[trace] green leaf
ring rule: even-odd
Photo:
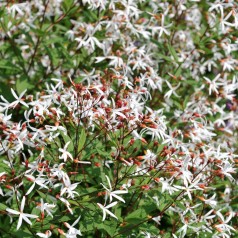
[[[173,57],[176,62],[178,62],[178,57],[176,52],[174,48],[169,44],[168,43],[168,47],[169,51]]]
[[[183,108],[185,109],[188,102],[190,98],[190,95],[186,96],[183,102]]]
[[[73,0],[64,0],[62,4],[62,6],[64,10],[65,13],[71,8],[73,4]]]
[[[160,42],[159,41],[152,38],[151,39],[150,38],[151,42],[157,45],[159,49],[163,49],[164,51],[164,45]]]
[[[45,40],[45,45],[49,45],[57,43],[63,43],[64,41],[62,37],[57,37],[55,36],[51,38]]]
[[[10,70],[17,71],[18,70],[19,72],[19,68],[15,65],[12,65],[12,64],[5,60],[3,62],[3,59],[0,63],[0,68],[5,69],[9,69]]]
[[[182,71],[182,67],[179,67],[176,71],[174,75],[175,77],[179,77],[181,75]]]
[[[114,222],[110,221],[104,221],[103,224],[100,220],[100,224],[99,222],[96,226],[99,230],[102,230],[106,232],[111,236],[109,237],[113,237],[113,236],[116,232],[117,223],[113,221]]]
[[[157,149],[157,153],[156,151],[157,155],[159,155],[161,153],[165,145],[166,144],[160,144]]]
[[[62,216],[64,217],[59,216],[58,218],[60,219],[57,219],[57,221],[62,222],[70,221],[72,219],[68,216]]]
[[[1,210],[6,210],[7,206],[5,204],[1,203],[0,204],[0,210],[3,211]]]
[[[44,44],[44,47],[47,53],[45,54],[48,55],[51,62],[51,64],[54,64],[52,65],[57,66],[59,62],[60,58],[59,53],[58,55],[59,49],[54,48],[52,49],[51,47],[51,50],[47,44]]]
[[[14,99],[14,97],[13,97],[9,86],[1,82],[0,83],[0,92],[3,97],[7,100],[9,101],[13,101]],[[4,162],[3,164],[2,162],[1,167],[4,166]]]
[[[96,146],[96,149],[99,155],[104,156],[106,158],[110,157],[109,153],[105,151],[103,151],[100,147]]]
[[[92,214],[92,216],[87,216],[87,212],[85,209],[82,215],[83,217],[83,218],[85,217],[86,219],[82,219],[80,223],[81,226],[80,226],[82,234],[84,231],[85,233],[93,230],[95,225],[96,218],[100,216],[99,215],[95,213]]]
[[[37,192],[40,196],[40,197],[44,199],[52,202],[55,203],[57,202],[57,199],[53,196],[49,195],[48,193],[44,193],[38,190],[36,190]]]
[[[183,82],[185,83],[193,86],[197,86],[198,82],[194,80],[187,80],[185,81]]]
[[[77,202],[73,200],[68,200],[69,203],[74,205],[78,207],[79,206],[78,202]]]
[[[145,210],[140,208],[139,209],[131,213],[127,216],[125,220],[128,222],[133,223],[133,224],[146,219],[147,218],[147,214]]]
[[[84,10],[83,13],[85,23],[86,22],[91,21],[89,22],[94,22],[98,20],[97,13],[97,11],[88,10]]]
[[[159,197],[159,210],[163,210],[168,204],[172,204],[170,203],[174,201],[173,200],[169,194],[163,194],[162,196],[162,193]]]
[[[174,60],[173,60],[169,57],[159,53],[156,54],[160,57],[160,58],[170,62],[174,62]]]
[[[175,105],[177,107],[182,110],[183,109],[182,105],[178,102],[176,100],[178,99],[174,99],[173,102]]]
[[[63,131],[60,131],[61,136],[62,136],[65,143],[65,144],[70,141],[70,142],[67,149],[68,149],[68,150],[71,154],[74,150],[74,146],[73,143],[71,139],[67,134],[65,135]]]
[[[163,236],[163,238],[170,238],[171,237],[171,233],[165,233]]]
[[[41,192],[38,190],[37,191],[40,196],[41,197],[45,199],[47,196],[48,195]]]
[[[78,152],[80,152],[84,146],[84,145],[86,141],[86,133],[84,127],[81,132],[79,141],[78,146]]]
[[[23,79],[19,78],[18,80],[17,78],[16,85],[16,90],[18,94],[22,93],[25,89],[29,89],[29,85],[30,86],[27,79]]]
[[[20,238],[24,237],[25,238],[29,238],[27,237],[32,238],[32,233],[29,233],[31,232],[26,230],[24,231],[20,230],[18,231],[13,235],[15,235]]]

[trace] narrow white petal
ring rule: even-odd
[[[107,209],[112,207],[116,205],[118,202],[114,202],[110,204],[105,207]]]
[[[32,218],[38,218],[38,216],[33,214],[28,214],[24,213],[25,216]]]
[[[124,203],[125,203],[125,200],[117,195],[112,193],[111,194],[112,196],[121,201]]]
[[[14,90],[11,88],[12,96],[13,94],[14,98],[18,100],[18,97]]]
[[[26,93],[27,89],[25,90],[20,94],[19,98],[22,98],[25,93]]]
[[[30,194],[33,189],[35,185],[35,184],[34,182],[27,192],[26,195]]]
[[[31,221],[30,221],[26,215],[27,214],[22,214],[23,221],[24,219],[28,224],[32,225]]]
[[[21,226],[22,222],[22,214],[20,214],[17,227],[17,231]]]
[[[20,103],[28,108],[29,108],[28,104],[21,100]]]
[[[12,214],[19,215],[20,213],[21,212],[8,208],[7,207],[6,211]]]
[[[108,176],[107,175],[105,176],[109,185],[110,191],[112,189],[110,181]]]
[[[108,210],[105,210],[105,212],[106,212],[111,216],[118,220],[118,219],[113,213]]]
[[[103,216],[102,220],[103,222],[106,218],[106,210],[104,208],[103,212]]]
[[[81,217],[80,215],[77,220],[74,222],[72,226],[75,226],[79,221]]]
[[[23,199],[22,199],[20,211],[22,212],[24,210],[25,202],[25,196],[23,196]]]

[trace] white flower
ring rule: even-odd
[[[156,216],[158,217],[153,217],[152,220],[154,220],[158,225],[162,224],[160,223],[161,219],[161,216]]]
[[[225,175],[231,182],[234,181],[236,180],[232,177],[231,173],[234,173],[235,175],[236,171],[235,166],[230,163],[231,162],[225,161],[222,166],[217,166],[221,168],[221,173]]]
[[[18,225],[17,226],[17,230],[21,227],[22,223],[22,220],[25,220],[28,224],[32,225],[31,221],[27,218],[29,217],[30,218],[36,218],[39,216],[35,215],[24,213],[23,212],[25,204],[25,197],[24,195],[21,203],[20,211],[12,210],[14,209],[7,208],[6,211],[13,215],[19,215]]]
[[[57,198],[62,201],[67,207],[67,208],[72,215],[73,215],[73,212],[71,208],[70,209],[70,204],[65,198],[61,197]]]
[[[7,8],[8,12],[14,17],[17,15],[15,14],[19,14],[20,16],[24,16],[24,12],[21,10],[25,10],[23,9],[26,8],[28,3],[17,3],[19,4],[14,4],[10,7]]]
[[[97,205],[102,209],[103,213],[103,217],[102,221],[104,221],[106,217],[106,214],[108,214],[116,219],[118,219],[113,213],[108,210],[110,208],[116,205],[117,203],[118,202],[114,202],[106,206],[101,205],[103,204],[97,203]]]
[[[46,211],[48,215],[49,215],[53,218],[52,212],[54,211],[52,210],[56,205],[54,204],[44,203],[43,199],[41,197],[41,203],[36,207],[41,210],[41,214],[44,214],[44,211]]]
[[[36,235],[38,235],[40,237],[45,238],[49,238],[52,234],[50,230],[48,230],[44,233],[36,233]]]
[[[73,236],[71,237],[76,237],[77,235],[82,236],[82,234],[80,230],[73,227],[76,225],[77,225],[80,219],[80,215],[77,220],[71,225],[69,223],[65,222],[64,221],[64,225],[69,229],[67,233],[67,234],[69,237]]]
[[[125,202],[125,200],[119,196],[117,195],[120,194],[125,194],[129,192],[125,190],[119,190],[113,191],[110,181],[107,175],[106,177],[109,187],[109,189],[104,185],[101,183],[102,186],[106,189],[107,193],[106,192],[105,202],[107,201],[108,195],[109,197],[109,201],[112,202],[113,197],[123,202],[124,204]]]
[[[19,97],[17,95],[13,89],[11,88],[12,95],[13,95],[16,100],[17,98],[17,100],[13,102],[8,106],[15,108],[15,106],[19,103],[27,107],[27,108],[29,107],[24,101],[22,98],[26,92],[28,90],[25,90],[21,93]]]
[[[163,183],[162,184],[162,193],[166,192],[164,191],[168,191],[168,192],[170,195],[177,191],[178,191],[178,189],[172,186],[173,179],[171,183],[171,179],[164,178],[160,178],[159,182]]]
[[[111,66],[116,67],[114,68],[119,68],[123,67],[123,59],[121,57],[115,56],[108,56],[106,57],[98,57],[94,58],[96,59],[96,62],[94,63],[99,63],[104,60],[109,59],[111,60],[109,64]]]
[[[25,175],[29,181],[33,182],[32,186],[30,187],[26,194],[27,195],[31,193],[35,186],[35,184],[38,184],[40,187],[41,189],[42,187],[47,189],[49,188],[45,185],[45,183],[47,180],[39,176],[40,177],[35,178],[34,176],[30,175]]]
[[[70,141],[68,141],[65,145],[63,149],[61,148],[59,148],[59,152],[63,153],[62,154],[59,158],[59,159],[63,159],[64,161],[65,162],[66,162],[68,157],[73,161],[73,157],[67,150],[67,148],[70,143]]]
[[[209,86],[209,94],[210,96],[212,92],[216,92],[214,93],[218,94],[218,87],[222,85],[222,83],[219,83],[216,81],[220,79],[220,74],[219,74],[211,81],[209,78],[205,77],[203,78],[208,82]]]
[[[211,210],[205,214],[206,215],[201,216],[201,220],[205,222],[207,222],[207,220],[209,220],[217,216],[215,215],[210,215],[215,212],[214,211],[213,209]]]
[[[72,40],[70,41],[74,40],[74,35],[75,37],[74,32],[75,31],[69,30],[65,33],[65,34],[69,40]]]
[[[65,179],[67,180],[64,180],[64,186],[62,190],[61,191],[60,196],[61,196],[65,193],[69,194],[68,195],[67,198],[69,198],[69,197],[73,199],[74,198],[74,194],[78,194],[77,195],[79,194],[75,191],[73,190],[77,188],[77,185],[80,183],[76,183],[72,184],[71,183],[69,179]]]
[[[222,17],[220,21],[220,25],[222,32],[222,33],[226,33],[227,31],[226,27],[224,26],[229,26],[234,27],[235,25],[235,24],[228,21],[228,20],[232,14],[232,11],[230,11],[230,14],[229,12],[225,18]]]
[[[170,32],[166,29],[169,28],[172,24],[171,22],[169,25],[165,26],[164,23],[164,18],[165,18],[164,14],[162,14],[161,21],[161,26],[155,26],[151,27],[152,29],[152,35],[154,35],[154,34],[159,32],[158,37],[160,38],[163,34],[164,32],[166,35],[170,35]],[[153,15],[155,14],[151,14],[150,13],[148,14]]]
[[[210,206],[213,208],[217,206],[217,201],[215,200],[216,194],[214,194],[211,198],[202,200],[206,203],[205,204],[211,205]]]
[[[156,158],[156,154],[155,154],[148,149],[148,150],[145,151],[145,155],[144,156],[140,156],[141,159],[143,159],[143,163],[147,163],[149,165],[153,166],[157,163]]]
[[[231,211],[230,210],[229,215],[226,220],[222,214],[221,214],[220,210],[216,212],[219,217],[221,220],[220,224],[214,226],[216,227],[218,231],[223,232],[228,232],[229,235],[231,235],[231,230],[234,231],[236,231],[233,227],[227,224],[232,218],[234,215],[235,214]]]
[[[172,96],[170,95],[175,95],[177,97],[181,97],[174,91],[179,88],[180,84],[180,82],[176,87],[172,87],[172,86],[166,79],[166,82],[168,86],[170,89],[164,96],[164,98],[169,98]]]
[[[188,184],[185,184],[185,186],[181,186],[177,185],[173,186],[179,189],[181,189],[185,191],[185,195],[186,193],[191,201],[192,199],[191,191],[198,190],[204,190],[197,186],[197,185],[201,178],[201,176],[197,176],[191,183],[188,187]]]

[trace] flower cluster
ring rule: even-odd
[[[206,237],[210,238],[231,237],[237,235],[237,180],[238,78],[237,72],[238,26],[238,3],[233,0],[200,1],[115,0],[58,0],[42,1],[34,0],[22,3],[8,2],[0,3],[0,44],[2,59],[0,66],[0,186],[0,233],[15,237],[60,237],[75,238],[79,236],[90,237]]]

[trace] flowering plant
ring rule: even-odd
[[[237,176],[238,80],[236,71],[238,67],[237,54],[238,5],[236,1],[210,1],[101,0],[34,0],[25,2],[8,1],[0,3],[1,51],[2,59],[0,63],[0,164],[0,234],[4,237],[139,237],[236,237],[237,233]]]

